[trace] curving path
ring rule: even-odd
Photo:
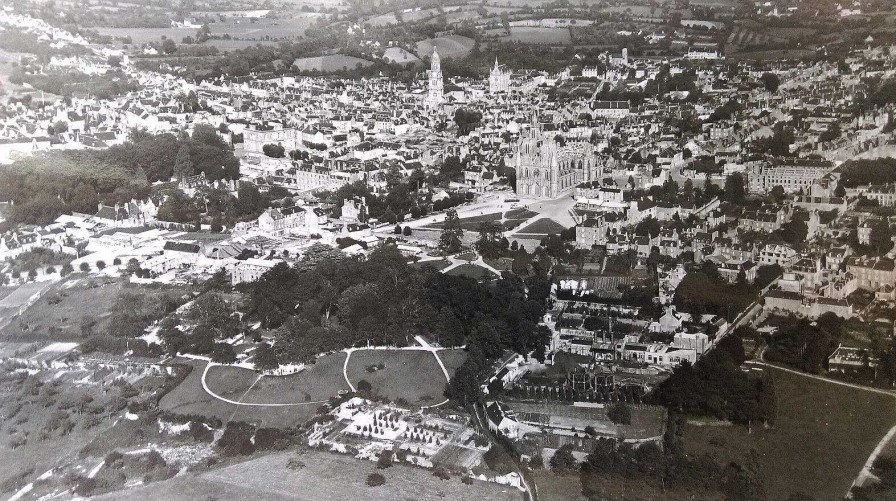
[[[345,349],[346,357],[343,366],[343,375],[346,383],[353,393],[356,389],[349,379],[347,372],[348,364],[352,354],[356,351],[373,350],[395,350],[418,351],[427,351],[432,353],[443,372],[447,382],[450,381],[450,376],[443,362],[437,353],[441,348],[434,347],[427,342],[420,336],[415,336],[415,340],[422,346],[394,347],[377,347],[355,348],[349,348]],[[429,406],[421,406],[421,409],[435,408],[448,403],[449,399],[443,401]]]
[[[206,381],[207,373],[212,366],[226,364],[218,364],[210,361],[206,366],[201,377],[201,381],[204,391],[211,396],[221,401],[235,405],[242,406],[269,407],[285,407],[309,405],[319,405],[324,403],[328,403],[328,400],[323,400],[308,402],[286,403],[258,403],[242,402],[229,399],[217,394],[210,389]],[[259,380],[265,376],[259,376]]]

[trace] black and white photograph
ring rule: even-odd
[[[15,501],[896,501],[896,0],[0,0],[0,499]]]

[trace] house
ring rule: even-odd
[[[869,369],[876,371],[879,362],[878,358],[873,356],[868,350],[850,347],[846,347],[841,344],[828,358],[828,372],[831,373],[850,374],[850,375],[862,372]]]
[[[276,260],[268,260],[251,258],[243,261],[238,261],[230,268],[231,282],[235,285],[241,283],[252,282],[256,281],[264,274],[282,261]]]
[[[258,227],[261,232],[267,234],[282,235],[295,228],[304,227],[306,212],[304,208],[300,206],[294,206],[290,207],[285,207],[268,209],[261,214],[258,219]]]
[[[787,245],[779,244],[766,244],[759,253],[758,260],[760,265],[778,265],[786,269],[796,262],[798,255],[797,251]]]

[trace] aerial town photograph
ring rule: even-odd
[[[0,500],[547,501],[896,501],[896,0],[0,0]]]

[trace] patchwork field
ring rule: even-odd
[[[108,500],[121,499],[123,494],[133,500],[184,499],[206,499],[237,500],[250,499],[315,501],[327,499],[363,499],[373,501],[429,501],[444,500],[519,501],[523,499],[521,492],[511,487],[475,481],[472,485],[463,484],[457,477],[441,481],[427,470],[398,464],[385,470],[376,470],[373,463],[339,455],[316,451],[307,451],[298,456],[294,453],[273,454],[194,476],[189,475],[95,498]],[[373,488],[366,485],[367,475],[377,471],[386,477],[386,485]],[[299,467],[289,468],[286,463],[294,457]]]
[[[896,405],[891,397],[821,381],[771,368],[766,368],[775,379],[778,411],[774,427],[768,430],[754,429],[751,433],[743,427],[724,427],[688,426],[684,441],[687,452],[694,454],[708,453],[722,464],[732,461],[745,464],[752,455],[758,459],[758,467],[764,478],[765,488],[770,500],[785,500],[796,493],[804,493],[817,500],[837,500],[842,499],[873,449],[896,421]]]
[[[349,379],[356,387],[361,380],[365,380],[371,384],[374,393],[392,400],[403,399],[413,405],[423,406],[436,404],[444,400],[443,394],[447,381],[444,374],[432,353],[420,350],[362,350],[351,353],[346,372]]]

